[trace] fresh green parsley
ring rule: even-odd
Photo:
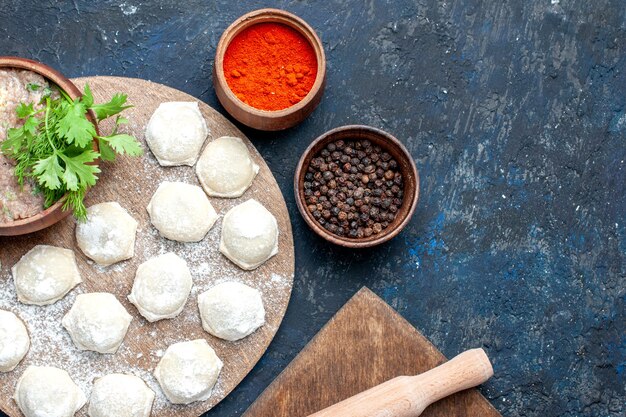
[[[132,106],[126,105],[127,95],[117,94],[107,103],[96,105],[90,88],[86,84],[83,97],[73,100],[60,88],[58,97],[54,96],[51,89],[44,89],[40,108],[36,109],[34,103],[21,103],[16,110],[17,116],[25,122],[21,127],[8,129],[7,140],[0,143],[0,152],[16,161],[14,172],[20,186],[28,179],[33,179],[45,199],[44,206],[48,207],[67,194],[63,210],[73,209],[75,217],[82,220],[86,218],[86,208],[83,201],[87,189],[95,185],[98,179],[97,174],[101,172],[97,163],[98,158],[107,161],[114,161],[117,153],[132,156],[142,155],[142,148],[134,137],[128,134],[118,133],[119,126],[129,122],[118,114]],[[91,109],[99,121],[116,116],[115,127],[112,133],[106,137],[97,135],[95,127],[87,118],[87,113]],[[94,138],[98,141],[99,152],[95,151],[92,144]]]
[[[26,86],[26,88],[30,91],[38,91],[41,87],[42,86],[36,83],[28,83]]]

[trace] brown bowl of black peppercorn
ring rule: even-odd
[[[416,207],[419,195],[419,176],[411,155],[398,139],[384,131],[368,126],[350,125],[333,129],[314,140],[301,157],[295,172],[294,187],[298,209],[306,222],[319,236],[335,244],[351,248],[371,247],[387,241],[399,234],[409,221]]]

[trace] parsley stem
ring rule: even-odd
[[[57,150],[49,135],[49,114],[51,106],[50,105],[50,98],[46,96],[46,109],[44,123],[45,121],[45,131],[46,137],[49,143],[55,152],[55,154]]]
[[[60,93],[67,101],[71,103],[73,101],[69,96],[63,89],[59,88],[57,89]]]

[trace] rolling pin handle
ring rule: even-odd
[[[460,391],[474,387],[483,383],[489,379],[493,374],[493,369],[489,359],[483,349],[478,348],[466,351],[456,356],[447,362],[422,374],[413,377],[413,384],[416,394],[422,397],[425,404],[429,405],[445,397]]]
[[[447,396],[483,383],[493,375],[493,369],[487,356],[482,349],[473,349],[462,353],[445,363],[420,375],[414,376],[403,376],[395,378],[309,416],[311,417],[418,417],[427,406]]]

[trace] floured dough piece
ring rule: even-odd
[[[77,223],[76,232],[77,243],[83,253],[100,265],[107,266],[133,257],[136,233],[138,223],[127,211],[116,202],[106,202],[91,206],[87,210],[87,221]]]
[[[196,242],[202,240],[218,218],[217,214],[205,194],[200,187],[180,182],[165,182],[161,183],[152,198],[147,208],[152,223],[163,237],[180,242]]]
[[[254,199],[251,199],[234,207],[226,213],[223,220],[220,247],[220,251],[234,263],[243,269],[250,270],[258,267],[278,252],[278,238],[279,232],[276,219],[266,208]]]
[[[233,198],[239,197],[248,189],[260,169],[252,160],[247,147],[241,138],[224,136],[208,143],[198,161],[196,167],[196,172],[200,182],[209,196]]]
[[[30,345],[30,340],[28,332],[22,320],[13,313],[5,310],[0,310],[0,372],[8,372],[13,370],[25,356],[29,349]]]
[[[152,322],[164,319],[176,317],[183,309],[192,287],[192,278],[186,262],[174,253],[170,252],[165,254],[152,258],[140,265],[137,270],[131,294],[127,297],[148,321]]]
[[[198,296],[198,304],[203,326],[206,331],[215,336],[230,341],[236,341],[249,335],[265,323],[265,311],[262,299],[259,291],[244,284],[236,282],[224,282],[213,287]]]
[[[15,283],[18,300],[25,304],[45,305],[52,304],[64,297],[67,293],[82,281],[75,259],[74,251],[68,249],[45,245],[37,245],[26,254],[12,267],[12,273]]]
[[[142,379],[132,375],[120,374],[110,374],[96,380],[91,395],[87,414],[91,417],[149,417],[150,415],[155,394],[145,383]]]
[[[218,358],[215,352],[203,338],[197,340],[177,343],[169,346],[155,369],[154,374],[169,401],[175,404],[187,404],[197,401],[205,401],[211,396],[212,390],[217,381],[223,365],[222,361]]]
[[[54,367],[47,367],[29,366],[17,382],[14,398],[19,408],[26,417],[72,417],[86,402],[86,396],[73,381],[65,370]]]
[[[146,142],[159,162],[163,166],[186,165],[193,166],[208,134],[208,129],[197,102],[168,102],[160,104],[149,120],[146,129]]]
[[[79,349],[95,351],[101,353],[115,353],[121,344],[127,332],[132,317],[114,295],[109,293],[89,293],[78,295],[73,305],[67,314],[62,318],[62,323],[69,333],[74,343]]]

